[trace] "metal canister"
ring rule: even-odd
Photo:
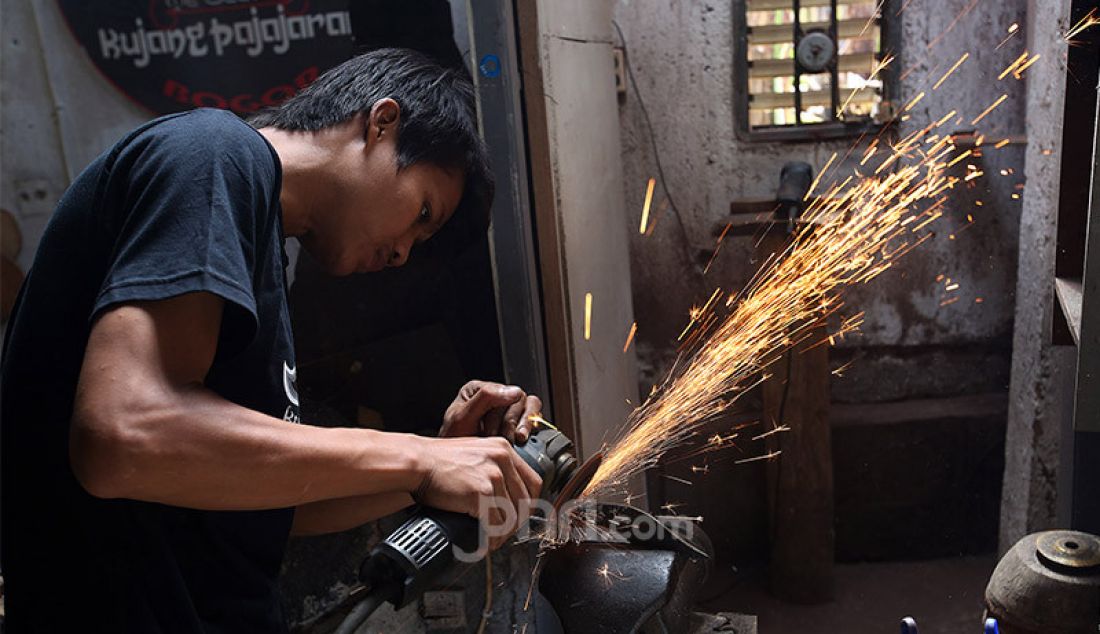
[[[1100,537],[1088,533],[1064,530],[1056,530],[1031,534],[1018,541],[1002,558],[993,572],[985,593],[986,615],[998,619],[1001,634],[1079,634],[1100,632]]]

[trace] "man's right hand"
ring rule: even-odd
[[[460,437],[456,438],[423,438],[420,463],[422,476],[413,494],[414,499],[427,506],[443,510],[467,514],[480,519],[488,533],[490,549],[494,550],[504,543],[526,518],[519,515],[529,510],[529,500],[539,497],[542,484],[540,477],[519,455],[505,438]]]

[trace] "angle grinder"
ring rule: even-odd
[[[417,598],[444,572],[454,565],[456,548],[471,554],[478,549],[480,521],[472,516],[420,506],[409,519],[374,547],[360,569],[360,580],[369,588],[366,597],[353,609],[336,633],[353,632],[382,603],[389,602],[398,610]],[[599,453],[580,466],[572,452],[573,444],[561,431],[537,424],[534,432],[525,443],[513,445],[518,454],[542,479],[541,497],[554,503],[554,508],[559,508],[565,499],[574,497],[593,475],[600,462]]]

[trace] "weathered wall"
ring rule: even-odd
[[[729,240],[705,279],[697,272],[698,252],[714,246],[713,227],[721,227],[732,199],[774,196],[780,167],[788,160],[804,160],[820,169],[834,150],[844,155],[852,142],[750,144],[736,139],[734,113],[732,3],[712,0],[669,3],[658,0],[619,0],[615,16],[624,33],[631,65],[651,120],[670,192],[656,191],[654,209],[670,193],[681,213],[688,241],[686,245],[671,209],[660,215],[652,236],[640,236],[637,227],[647,178],[657,175],[650,137],[635,93],[629,92],[620,106],[628,222],[632,230],[632,265],[642,355],[657,367],[668,361],[669,342],[680,332],[690,303],[705,300],[715,286],[740,289],[750,272],[751,238]],[[846,401],[883,400],[958,392],[1004,390],[1007,386],[1007,351],[1012,325],[1019,201],[1009,198],[1021,177],[1023,151],[1014,144],[971,162],[987,173],[974,189],[959,187],[935,238],[882,279],[848,294],[851,309],[868,311],[863,336],[841,345],[867,354],[834,387],[834,395]],[[929,92],[899,129],[904,135],[957,108],[964,121],[948,131],[971,128],[968,122],[1004,91],[1010,98],[980,124],[989,139],[1024,132],[1024,84],[1009,78],[998,83],[995,76],[1024,49],[1019,35],[995,51],[1012,22],[1024,23],[1024,0],[981,4],[930,50],[926,48],[970,2],[914,0],[901,15],[887,14],[901,23],[902,39],[893,48],[899,55],[894,67],[908,72],[894,101],[903,104],[933,83],[966,50],[972,56],[937,92]],[[934,280],[940,272],[960,283],[959,302],[942,308],[943,286]],[[935,353],[938,367],[949,366],[956,355],[963,368],[951,367],[945,373],[911,372],[926,366]],[[947,236],[960,229],[968,212],[976,222],[953,241]],[[944,354],[943,347],[972,346],[969,350]],[[990,347],[1000,352],[996,359],[985,358]],[[1000,176],[1001,168],[1014,168],[1015,174]],[[972,372],[978,359],[983,359],[981,372]]]
[[[1059,428],[1073,406],[1064,391],[1074,382],[1075,351],[1071,348],[1050,346],[1051,317],[1059,183],[1065,78],[1065,43],[1060,35],[1067,26],[1070,4],[1069,0],[1032,0],[1028,20],[1028,49],[1043,56],[1030,73],[1027,96],[1027,133],[1029,140],[1025,170],[1028,183],[1020,225],[1020,243],[1015,330],[1000,529],[1000,551],[1004,551],[1027,534],[1055,526]]]
[[[967,131],[971,120],[1003,93],[1009,98],[979,124],[988,141],[983,156],[955,166],[960,177],[970,162],[986,175],[953,190],[943,218],[935,223],[936,236],[877,280],[847,292],[845,314],[867,311],[862,335],[849,338],[831,351],[833,366],[854,362],[843,376],[832,378],[833,403],[910,402],[910,409],[890,406],[892,433],[905,442],[879,443],[873,429],[849,428],[834,440],[834,461],[881,451],[926,451],[960,446],[977,447],[973,474],[958,472],[952,478],[983,477],[981,488],[995,497],[1001,456],[980,439],[1003,437],[1003,404],[1009,381],[1021,202],[1011,197],[1023,183],[1024,147],[1014,144],[998,150],[989,146],[1001,138],[1024,133],[1026,83],[996,76],[1024,50],[1025,0],[980,3],[951,25],[972,3],[968,0],[912,0],[887,3],[886,15],[902,36],[884,47],[897,55],[894,72],[905,75],[892,99],[902,106],[922,90],[928,93],[898,126],[898,135],[908,134],[956,109],[960,116],[940,129],[945,132]],[[736,135],[732,2],[720,0],[619,0],[614,14],[625,38],[628,59],[654,130],[652,139],[637,94],[631,88],[620,102],[624,182],[643,390],[662,375],[675,353],[675,339],[686,322],[688,308],[705,300],[717,285],[728,291],[740,289],[753,271],[751,238],[728,239],[706,277],[700,270],[714,244],[714,230],[724,225],[731,200],[774,196],[782,163],[801,159],[820,169],[834,151],[844,157],[852,141],[750,144]],[[688,503],[683,512],[705,515],[704,529],[741,559],[767,547],[761,495],[763,472],[745,464],[687,488],[668,483],[669,495]],[[863,473],[860,477],[878,478],[880,496],[869,502],[853,491],[837,490],[838,530],[858,531],[844,539],[855,540],[860,533],[850,520],[862,514],[864,530],[874,525],[875,505],[890,500],[915,500],[905,521],[931,517],[928,478],[951,467],[939,459],[929,459],[920,472]],[[967,425],[930,425],[919,413],[926,400],[996,392],[988,409],[974,414],[973,434]],[[658,185],[653,204],[657,225],[650,236],[639,235],[638,225],[647,179],[658,176],[652,141],[657,145],[670,192]],[[996,510],[984,515],[978,549],[989,549],[996,536]],[[965,64],[935,92],[930,87],[965,51],[971,54]],[[861,463],[834,463],[839,487],[853,479]],[[674,200],[684,223],[681,232],[672,209],[660,211],[668,195]],[[938,529],[926,520],[911,527],[915,534]],[[1022,31],[998,48],[1014,22]],[[947,294],[941,273],[961,286]],[[971,547],[956,539],[944,552]],[[896,549],[907,550],[899,533]],[[856,507],[847,518],[838,511]],[[682,474],[670,463],[668,473]]]

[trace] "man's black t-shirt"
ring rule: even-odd
[[[285,632],[275,584],[294,511],[289,509],[249,512],[209,512],[122,499],[106,500],[90,496],[75,479],[68,460],[68,439],[75,389],[92,323],[97,316],[118,303],[164,299],[195,291],[214,293],[226,300],[216,357],[204,384],[230,401],[276,417],[297,421],[296,371],[286,294],[280,203],[281,167],[273,148],[254,130],[229,112],[202,110],[160,118],[135,131],[89,165],[63,196],[43,236],[7,329],[2,362],[2,556],[8,629],[12,632]]]

